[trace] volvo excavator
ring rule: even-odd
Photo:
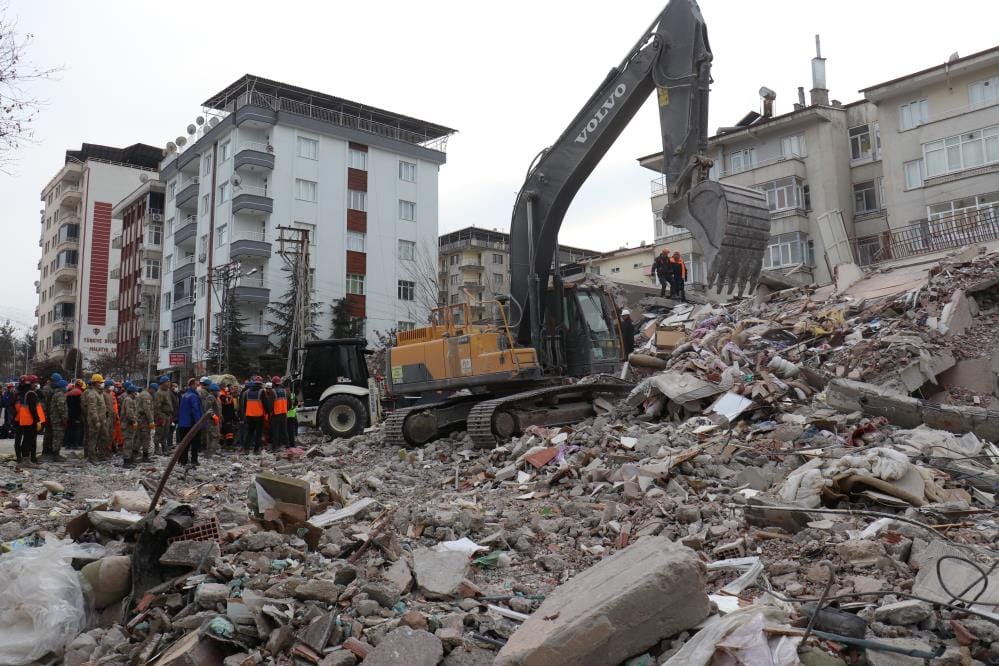
[[[755,285],[769,238],[770,214],[762,192],[723,184],[707,179],[712,162],[706,155],[711,54],[705,23],[695,0],[671,0],[617,67],[613,68],[555,143],[535,158],[516,200],[510,231],[511,294],[498,305],[494,321],[473,322],[467,304],[435,309],[428,326],[397,334],[397,344],[388,353],[387,384],[392,395],[419,396],[416,406],[394,411],[386,421],[385,440],[400,446],[421,445],[453,430],[466,428],[476,446],[489,447],[534,425],[555,425],[576,422],[593,414],[593,400],[602,394],[622,394],[632,386],[614,378],[625,360],[616,307],[607,292],[587,281],[564,280],[553,261],[557,258],[558,232],[575,194],[645,101],[655,92],[661,123],[668,201],[662,217],[667,224],[687,228],[705,255],[708,287],[741,294]]]

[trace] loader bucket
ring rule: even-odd
[[[754,288],[761,272],[763,257],[770,240],[770,212],[764,194],[756,190],[710,181],[702,181],[663,211],[666,224],[687,228],[704,253],[707,270],[707,285],[716,287],[718,294],[726,287],[728,295],[736,290],[739,295]]]

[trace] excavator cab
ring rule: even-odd
[[[609,295],[600,287],[581,282],[557,283],[548,289],[547,312],[542,334],[544,349],[542,359],[546,374],[557,376],[582,377],[594,374],[617,374],[624,359],[622,338],[615,307]]]

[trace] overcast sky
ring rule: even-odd
[[[31,309],[36,305],[40,190],[62,165],[65,150],[86,142],[120,146],[141,142],[161,146],[181,133],[200,111],[200,102],[247,72],[366,103],[456,128],[440,176],[440,231],[471,225],[508,230],[512,203],[533,157],[559,135],[612,66],[616,65],[663,6],[663,0],[506,0],[502,2],[372,0],[364,3],[245,0],[241,2],[85,2],[10,0],[8,11],[18,17],[20,30],[36,35],[29,57],[40,66],[64,66],[57,80],[38,84],[35,92],[49,102],[35,125],[37,145],[22,147],[14,176],[0,175],[0,264],[5,276],[0,305]],[[963,56],[998,44],[999,3],[972,0],[889,2],[850,0],[835,2],[701,0],[714,54],[711,131],[759,108],[758,90],[763,84],[777,91],[777,114],[790,110],[799,85],[809,89],[815,32],[821,33],[831,97],[845,103],[858,99],[857,89],[944,62],[954,50]],[[635,158],[661,149],[656,104],[650,100],[580,191],[561,229],[562,243],[604,251],[653,238],[649,183],[655,174],[638,166]]]

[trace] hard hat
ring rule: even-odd
[[[104,387],[106,388],[110,388],[114,386],[114,380],[110,378],[109,378],[104,381]]]
[[[56,387],[60,389],[64,390],[67,388],[68,384],[69,383],[65,380],[60,378],[56,383]]]
[[[270,389],[274,387],[273,386],[272,382],[267,382],[263,385],[266,389]]]
[[[200,380],[200,384],[205,385],[210,385],[211,383],[211,379],[207,376],[202,376]]]
[[[164,375],[159,377],[159,383],[166,383],[170,382],[170,378],[168,375]]]
[[[623,309],[621,312],[621,316],[630,316],[631,312],[627,309]]]
[[[275,385],[280,385],[281,383],[281,378],[278,376],[273,376],[271,380],[271,382]]]
[[[130,393],[134,393],[138,391],[139,389],[136,385],[129,383],[128,383],[126,387],[125,387],[127,392]]]
[[[83,389],[86,385],[83,379],[76,379],[74,383],[77,387]]]
[[[55,372],[51,374],[50,379],[51,381],[56,382],[62,381],[63,379],[60,373],[56,372]]]
[[[212,392],[217,393],[221,390],[218,384],[214,383],[212,383],[208,389]]]
[[[105,380],[104,379],[102,375],[98,373],[96,373],[92,375],[91,379],[91,383],[98,383],[103,384]]]
[[[254,383],[262,383],[263,379],[260,375],[254,375],[251,381]]]

